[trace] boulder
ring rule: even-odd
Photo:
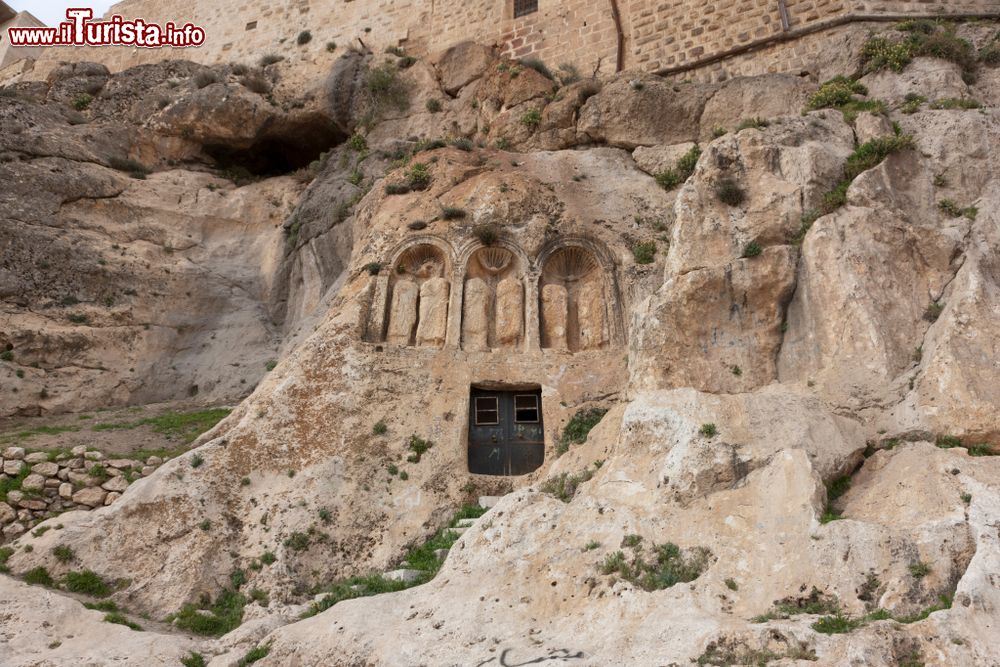
[[[0,524],[7,524],[15,521],[17,517],[17,513],[11,506],[4,502],[0,502]]]
[[[129,487],[129,482],[122,476],[114,476],[102,485],[102,488],[108,491],[115,492],[122,492]]]
[[[717,130],[734,131],[741,121],[758,118],[768,122],[785,115],[798,115],[807,104],[809,98],[815,87],[807,78],[785,74],[767,74],[761,76],[733,78],[721,84],[718,89],[707,101],[699,121],[699,139],[704,142],[711,141]]]
[[[18,536],[24,533],[26,529],[24,525],[14,522],[16,523],[11,523],[5,526],[2,531],[4,537],[10,539]]]
[[[98,487],[91,487],[79,490],[72,495],[72,501],[75,503],[85,505],[89,507],[97,507],[103,505],[107,495],[106,491]]]
[[[860,113],[855,122],[855,131],[858,143],[863,144],[878,138],[893,136],[894,130],[891,122],[886,116],[865,111]]]
[[[963,98],[969,96],[969,88],[963,79],[961,68],[958,64],[943,59],[920,57],[915,59],[900,72],[887,69],[862,77],[859,82],[867,87],[869,99],[878,99],[890,104],[902,101],[908,94],[919,95],[930,101],[951,98]]]
[[[74,491],[74,488],[72,484],[64,482],[59,485],[58,492],[59,496],[64,499],[71,499]]]
[[[25,464],[22,460],[5,460],[3,464],[3,473],[12,477],[14,477],[18,475]]]
[[[631,150],[639,146],[667,145],[697,141],[699,137],[699,121],[707,101],[715,90],[714,86],[694,84],[675,84],[656,77],[631,80],[621,77],[604,86],[599,93],[589,98],[580,111],[577,131],[583,140],[615,146]]]
[[[111,505],[121,497],[121,493],[117,492],[109,492],[105,498],[104,503],[105,506]]]
[[[43,463],[38,463],[32,467],[32,472],[45,477],[53,477],[57,475],[61,467],[56,462],[45,462]]]
[[[19,460],[24,459],[26,454],[24,448],[11,446],[4,449],[2,456],[3,459],[8,460]]]
[[[35,464],[44,462],[48,461],[49,454],[45,452],[35,452],[28,454],[24,457],[24,461],[29,464]]]
[[[43,475],[35,473],[30,474],[23,480],[21,488],[27,491],[39,491],[44,488],[46,479]]]
[[[453,96],[457,94],[459,90],[476,79],[482,77],[495,57],[491,48],[470,41],[461,43],[449,48],[437,59],[436,67],[441,86],[444,91]]]
[[[679,144],[670,145],[644,146],[637,147],[632,154],[637,166],[643,171],[654,176],[669,169],[675,169],[678,161],[697,145],[693,142],[684,142]]]

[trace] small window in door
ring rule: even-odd
[[[499,423],[498,397],[477,397],[475,400],[475,413],[476,425],[490,425]]]
[[[538,397],[535,395],[515,395],[514,399],[515,413],[515,423],[539,423],[539,418]]]

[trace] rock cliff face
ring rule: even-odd
[[[171,664],[194,651],[217,665],[234,665],[255,648],[261,665],[750,665],[995,665],[997,649],[1000,488],[1000,193],[1000,82],[985,55],[971,84],[970,65],[921,56],[897,72],[844,53],[857,80],[823,83],[781,74],[703,85],[624,75],[608,80],[561,81],[469,43],[425,62],[352,53],[313,89],[291,86],[277,64],[258,72],[168,62],[108,76],[100,67],[77,65],[0,97],[0,176],[14,185],[0,193],[4,363],[3,414],[35,414],[198,395],[206,400],[246,399],[196,447],[136,481],[109,507],[63,514],[11,543],[0,582],[13,604],[7,650],[12,665],[110,663],[97,647],[129,642],[122,664]],[[471,393],[502,389],[540,393],[545,458],[533,473],[508,477],[471,474],[470,422],[488,424]],[[65,625],[77,602],[14,580],[41,582],[39,567],[65,588],[82,567],[107,583],[114,603],[154,624],[132,635],[88,612]],[[440,535],[415,552],[460,506],[501,494],[499,502],[458,537],[445,557]],[[191,616],[219,620],[223,606],[240,614],[219,639],[193,639]],[[996,25],[959,28],[983,55],[996,45]]]

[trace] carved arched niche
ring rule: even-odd
[[[523,343],[525,334],[525,300],[522,262],[512,250],[500,245],[477,248],[469,259],[465,273],[462,326],[462,349],[473,351],[516,348]]]
[[[578,245],[569,245],[553,251],[544,261],[540,278],[539,305],[541,344],[542,348],[573,352],[607,347],[611,339],[609,301],[605,293],[606,283],[601,263],[591,250]]]
[[[388,321],[384,341],[395,346],[442,347],[446,340],[450,284],[446,277],[448,273],[447,260],[442,249],[427,243],[412,245],[402,252],[391,269],[388,292]]]

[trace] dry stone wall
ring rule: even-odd
[[[15,538],[45,519],[69,510],[88,510],[114,503],[134,480],[150,475],[164,460],[153,455],[141,461],[126,458],[108,460],[102,452],[79,446],[66,453],[52,454],[45,452],[28,453],[22,447],[7,447],[0,458],[0,480],[10,484],[12,480],[20,480],[18,488],[7,493],[5,502],[0,502],[0,542]]]

